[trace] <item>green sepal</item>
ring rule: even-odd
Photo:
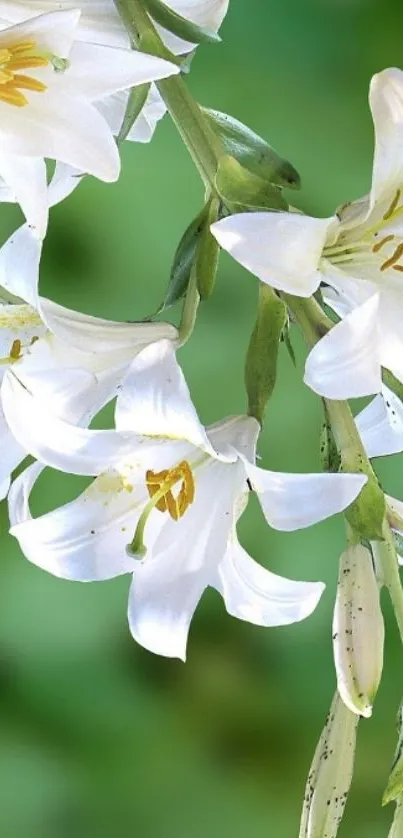
[[[332,430],[325,402],[324,403],[324,421],[321,432],[320,441],[320,452],[322,468],[325,472],[336,473],[340,470],[341,461],[341,457],[336,444]]]
[[[398,736],[398,741],[391,771],[389,778],[382,800],[382,805],[384,806],[397,799],[403,795],[403,703],[399,708],[397,720]]]
[[[145,9],[152,18],[165,29],[182,39],[188,42],[196,44],[209,43],[216,43],[221,41],[220,36],[213,30],[203,28],[179,14],[160,0],[141,0]]]
[[[208,203],[191,223],[183,235],[176,250],[171,271],[169,283],[164,301],[158,311],[159,314],[165,309],[173,305],[185,295],[189,284],[192,268],[195,262],[197,245],[201,234],[204,230],[209,208]]]
[[[293,165],[283,158],[261,137],[241,122],[229,115],[214,110],[203,108],[203,112],[211,127],[219,138],[225,153],[232,156],[243,166],[256,175],[278,186],[296,189],[300,189],[300,177]]]
[[[195,265],[197,289],[202,301],[207,300],[213,292],[216,278],[220,249],[219,245],[217,241],[210,231],[210,226],[219,218],[220,202],[216,197],[213,197],[208,205],[202,228],[197,242],[196,251]]]
[[[279,188],[251,172],[240,164],[235,158],[229,155],[225,155],[220,158],[215,183],[217,191],[224,203],[234,211],[273,210],[287,210],[288,206]]]
[[[279,347],[283,330],[287,321],[287,307],[281,298],[276,294],[272,288],[264,283],[259,283],[259,298],[257,318],[250,341],[246,358],[245,373],[245,384],[248,397],[248,414],[256,419],[262,425],[267,404],[273,392],[276,380]]]
[[[345,512],[345,516],[348,522],[358,536],[362,539],[367,539],[370,541],[383,540],[383,524],[386,506],[384,494],[379,485],[374,475],[368,475],[368,481],[361,491],[358,497]],[[356,472],[368,473],[357,465]]]
[[[122,143],[127,137],[140,114],[147,100],[151,85],[150,83],[145,83],[132,88],[130,92],[123,120],[117,139],[118,145]]]

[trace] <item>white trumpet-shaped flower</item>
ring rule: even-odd
[[[324,292],[325,299],[343,319],[323,341],[323,349],[316,346],[308,362],[307,383],[320,394],[332,398],[339,399],[380,392],[380,365],[386,366],[403,382],[403,342],[401,326],[401,314],[403,307],[403,72],[392,67],[374,76],[370,88],[370,104],[375,130],[375,151],[371,192],[363,198],[341,207],[333,218],[318,219],[293,212],[242,214],[227,218],[213,225],[213,231],[221,246],[243,265],[263,281],[278,289],[300,296],[310,296],[323,283],[331,287]],[[328,373],[329,355],[325,342],[331,340],[332,376]]]
[[[334,657],[339,693],[346,706],[353,712],[368,718],[372,713],[372,706],[379,684],[383,667],[384,625],[379,596],[379,590],[370,550],[360,544],[349,547],[341,556],[340,563],[338,585],[333,621],[333,641]]]
[[[356,744],[356,736],[359,717],[345,706],[340,697],[336,694],[315,752],[307,781],[300,827],[299,838],[336,838],[344,811],[352,779]]]
[[[26,0],[22,2],[15,0],[0,0],[0,24],[18,23],[32,16],[46,12],[76,8],[82,12],[75,35],[76,40],[86,44],[92,44],[123,49],[131,51],[131,45],[126,31],[118,14],[113,0],[54,0]],[[167,5],[182,16],[204,28],[214,31],[218,30],[227,12],[229,0],[172,0]],[[157,124],[166,112],[166,106],[153,83],[146,102],[126,139],[143,143],[149,142],[152,138]],[[114,134],[118,134],[122,125],[129,95],[127,91],[121,91],[96,102],[97,108],[105,118]],[[157,26],[159,31],[167,47],[176,55],[185,54],[194,49],[194,45]]]
[[[398,396],[389,388],[383,384],[381,393],[374,398],[358,415],[355,421],[367,454],[371,458],[403,452],[403,405]]]
[[[165,338],[177,342],[177,330],[168,323],[119,323],[89,316],[65,308],[39,296],[38,288],[41,242],[25,223],[6,243],[0,250],[0,297],[9,301],[0,304],[0,383],[9,369],[13,370],[30,390],[38,395],[51,411],[71,422],[87,423],[102,406],[116,395],[116,390],[134,356],[151,342]],[[11,473],[28,452],[13,436],[4,417],[0,392],[0,498],[7,493]],[[74,171],[59,165],[48,189],[47,203],[54,204],[70,193],[79,181]]]
[[[74,427],[49,414],[12,374],[7,374],[7,393],[2,393],[7,419],[18,440],[43,463],[79,474],[99,474],[93,483],[76,501],[39,518],[31,520],[27,501],[36,473],[28,470],[14,483],[10,498],[11,531],[29,560],[57,576],[82,581],[102,580],[124,573],[134,573],[129,602],[129,621],[132,634],[140,644],[161,655],[184,658],[189,626],[194,610],[205,589],[211,585],[222,594],[229,614],[265,626],[291,623],[309,615],[315,607],[324,587],[321,583],[293,582],[273,575],[254,562],[237,542],[236,522],[247,501],[248,488],[256,492],[269,526],[286,531],[309,526],[345,508],[354,500],[367,480],[363,475],[325,474],[315,475],[282,474],[265,471],[255,465],[255,447],[260,425],[253,418],[244,416],[231,418],[205,430],[199,421],[171,343],[164,340],[145,349],[134,360],[117,398],[115,431],[92,431]]]
[[[144,53],[123,48],[81,42],[76,39],[81,11],[66,4],[67,8],[33,17],[0,29],[0,176],[25,209],[25,204],[43,199],[46,189],[46,171],[43,157],[58,160],[106,181],[118,179],[120,168],[119,155],[110,125],[97,106],[98,102],[104,103],[106,98],[121,91],[126,91],[136,85],[167,77],[178,72],[177,65]],[[37,233],[44,234],[43,218]]]

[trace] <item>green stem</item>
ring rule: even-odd
[[[176,126],[206,186],[215,189],[215,179],[219,157],[222,153],[220,143],[203,114],[201,109],[188,90],[182,78],[178,75],[157,82],[157,87]],[[176,59],[166,48],[150,18],[142,5],[141,0],[114,0],[115,4],[127,30],[133,45],[140,48],[144,46],[155,55],[176,63]]]
[[[399,567],[393,535],[391,531],[390,526],[385,515],[383,531],[384,540],[372,543],[372,548],[380,564],[383,574],[384,583],[388,589],[393,606],[396,620],[398,625],[400,636],[403,644],[403,592],[399,572]]]

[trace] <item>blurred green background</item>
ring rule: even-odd
[[[227,617],[220,599],[213,591],[205,596],[192,624],[187,664],[157,658],[137,646],[129,635],[125,617],[128,579],[87,586],[59,581],[27,563],[10,537],[2,535],[0,591],[0,834],[6,838],[98,838],[127,835],[151,838],[259,838],[296,836],[306,775],[334,688],[330,625],[339,554],[343,548],[343,523],[337,519],[300,533],[278,534],[267,529],[253,502],[240,524],[244,545],[263,564],[289,577],[326,580],[328,588],[315,614],[303,624],[267,631]],[[395,0],[232,0],[221,46],[199,48],[189,81],[201,103],[232,113],[262,134],[299,169],[304,181],[298,204],[311,213],[329,214],[337,204],[366,192],[370,182],[373,135],[366,94],[371,74],[386,66],[403,64],[403,5]],[[43,261],[42,292],[67,305],[109,318],[137,320],[155,309],[163,295],[173,251],[185,227],[201,206],[201,185],[171,122],[165,118],[150,146],[125,145],[120,183],[109,186],[88,179],[66,203],[54,210]],[[194,337],[180,356],[200,415],[207,422],[244,410],[243,360],[254,317],[257,281],[223,256],[216,295],[202,310]],[[379,838],[386,836],[392,812],[379,806],[395,746],[395,717],[402,690],[402,657],[388,603],[384,602],[389,626],[384,677],[372,721],[361,725],[356,775],[340,837]],[[319,469],[318,443],[321,421],[319,401],[301,385],[303,348],[295,336],[299,362],[296,371],[284,350],[280,364],[280,378],[260,447],[264,465],[276,469],[303,471]],[[81,481],[47,474],[35,494],[37,512],[75,495]],[[386,490],[402,497],[400,457],[378,466]],[[2,207],[1,231],[4,236],[15,227],[18,210]]]

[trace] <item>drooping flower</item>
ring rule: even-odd
[[[104,580],[123,573],[134,573],[129,602],[129,621],[132,634],[144,647],[163,655],[184,658],[190,621],[200,598],[208,585],[220,591],[230,614],[261,625],[281,625],[307,617],[316,605],[323,588],[321,583],[299,583],[274,576],[252,560],[236,540],[236,521],[245,507],[249,488],[257,493],[264,514],[271,527],[287,531],[309,526],[345,508],[354,500],[367,480],[363,475],[322,474],[318,475],[279,474],[255,466],[255,447],[260,425],[253,418],[244,416],[230,418],[206,430],[199,421],[171,343],[164,340],[145,349],[134,360],[117,399],[115,431],[90,431],[76,428],[51,415],[33,398],[11,373],[7,373],[3,398],[7,419],[18,440],[43,463],[79,474],[99,474],[93,483],[77,500],[40,518],[30,519],[27,497],[37,473],[27,471],[14,483],[10,497],[11,533],[17,537],[27,558],[57,576],[80,581]]]
[[[308,296],[315,292],[322,282],[331,287],[324,292],[325,299],[343,319],[322,341],[330,341],[333,360],[332,376],[326,375],[330,352],[316,346],[310,358],[307,382],[319,393],[330,398],[341,399],[375,393],[380,390],[380,364],[390,369],[398,379],[403,381],[403,341],[401,327],[403,293],[403,72],[392,67],[374,76],[370,88],[370,104],[375,130],[375,150],[371,193],[363,198],[341,207],[333,218],[317,219],[294,212],[241,214],[224,219],[213,226],[213,231],[222,247],[227,250],[244,266],[273,287],[300,296]],[[361,367],[355,376],[354,369],[357,362],[357,345]]]
[[[80,42],[75,38],[80,18],[80,9],[67,8],[24,20],[20,23],[0,29],[0,175],[29,215],[35,200],[43,205],[46,192],[46,170],[43,157],[58,160],[106,181],[118,179],[120,168],[119,155],[111,128],[97,105],[111,95],[143,83],[169,76],[178,72],[176,65],[147,54],[123,48]],[[42,214],[38,222],[38,235],[43,235],[46,227],[46,213],[42,205]]]
[[[41,243],[26,224],[13,234],[0,251],[0,298],[8,301],[0,304],[0,383],[8,368],[17,372],[20,380],[46,404],[49,410],[73,423],[86,424],[109,401],[116,395],[117,388],[134,356],[151,342],[163,338],[177,342],[177,329],[167,323],[119,323],[82,314],[40,297],[38,289]],[[17,441],[9,429],[2,410],[0,393],[0,498],[8,492],[11,472],[28,453]],[[51,205],[63,199],[79,182],[73,170],[59,165],[48,189],[47,200]]]

